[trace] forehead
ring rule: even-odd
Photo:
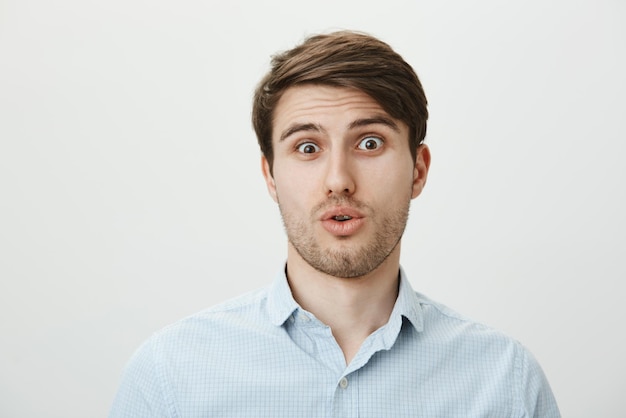
[[[360,90],[352,88],[320,85],[302,85],[288,88],[282,95],[275,109],[273,117],[274,136],[279,135],[282,130],[294,123],[307,123],[311,122],[324,124],[343,123],[349,124],[354,119],[369,117],[382,116],[392,119],[379,103],[370,96]]]

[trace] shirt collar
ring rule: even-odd
[[[270,287],[268,293],[268,311],[271,322],[276,326],[282,326],[287,319],[293,314],[295,310],[300,308],[292,295],[287,279],[284,267],[276,276],[274,281]],[[411,286],[402,267],[400,267],[400,282],[398,296],[390,317],[390,321],[399,316],[406,318],[418,332],[423,330],[423,315],[417,295]]]
[[[424,320],[420,302],[416,293],[413,289],[402,267],[400,267],[400,283],[398,295],[395,305],[390,318],[400,315],[408,320],[412,324],[416,331],[421,332],[423,329],[423,324]]]
[[[299,306],[293,298],[286,276],[286,266],[278,272],[268,292],[268,312],[271,322],[276,326],[282,326],[284,323],[293,313]]]

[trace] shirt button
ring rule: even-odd
[[[345,377],[344,377],[340,380],[339,385],[342,389],[346,389],[348,386],[348,379]]]

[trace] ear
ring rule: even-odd
[[[414,170],[412,198],[415,198],[420,195],[426,183],[427,176],[430,164],[431,158],[430,152],[428,147],[424,143],[417,148],[416,157]]]
[[[277,195],[275,182],[270,169],[270,165],[266,157],[262,155],[261,160],[261,167],[268,191],[270,195],[275,202],[278,202],[278,198]]]

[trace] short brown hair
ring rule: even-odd
[[[428,116],[427,101],[421,84],[413,68],[387,44],[367,34],[349,31],[341,31],[328,34],[315,35],[308,38],[300,45],[272,57],[270,71],[260,82],[254,94],[252,121],[261,150],[268,161],[271,170],[273,163],[273,153],[272,140],[274,110],[283,92],[290,87],[305,84],[316,84],[355,88],[367,94],[377,101],[389,115],[406,123],[409,128],[409,144],[414,161],[418,146],[424,141]]]

